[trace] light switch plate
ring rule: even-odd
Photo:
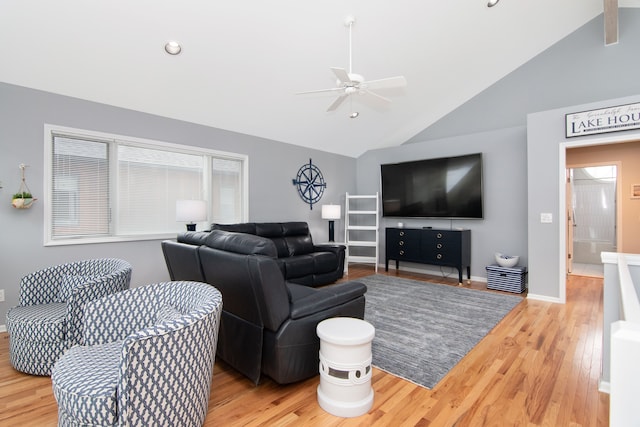
[[[543,223],[552,223],[553,221],[553,217],[552,213],[541,213],[540,216],[540,222]]]

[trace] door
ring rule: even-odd
[[[566,187],[567,201],[567,273],[591,276],[602,276],[603,270],[601,259],[601,252],[615,252],[617,244],[617,165],[588,165],[570,168]]]
[[[571,169],[566,169],[566,218],[567,224],[566,228],[567,232],[566,240],[567,254],[566,267],[567,265],[567,274],[571,273],[573,269],[573,254],[574,250],[573,245],[573,236],[575,223],[572,199],[572,189],[571,176],[572,174]]]

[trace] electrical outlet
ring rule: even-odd
[[[0,289],[0,302],[4,302],[5,300],[5,298],[4,289]]]

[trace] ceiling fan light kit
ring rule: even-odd
[[[352,16],[347,16],[344,21],[345,26],[349,28],[349,73],[344,68],[334,67],[330,67],[330,69],[336,77],[336,87],[334,88],[300,92],[297,94],[326,93],[335,92],[339,95],[329,106],[326,111],[329,112],[336,110],[345,100],[355,94],[361,95],[389,104],[391,100],[371,90],[374,89],[388,89],[405,87],[407,83],[405,76],[399,76],[375,80],[367,81],[362,75],[352,72],[352,29],[356,19]],[[352,112],[349,117],[354,118],[359,116],[359,112]]]
[[[181,53],[182,48],[178,41],[168,41],[165,45],[164,49],[165,49],[166,53],[170,54],[171,55],[177,55]]]

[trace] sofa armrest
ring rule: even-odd
[[[287,283],[287,287],[290,295],[290,315],[291,319],[298,319],[344,304],[366,294],[366,286],[359,282],[353,281],[319,288],[310,288],[310,287],[293,283]]]

